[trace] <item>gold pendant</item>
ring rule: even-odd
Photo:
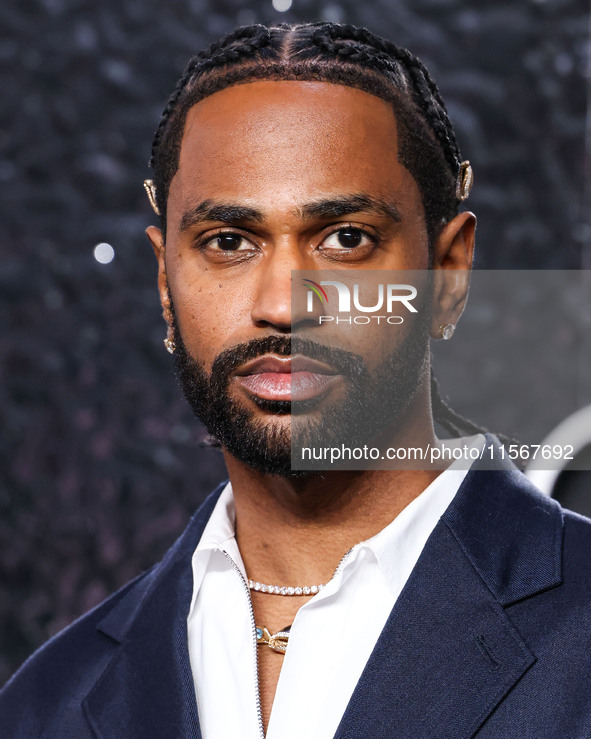
[[[266,645],[275,651],[283,654],[286,652],[288,643],[289,635],[289,631],[280,631],[272,635],[266,627],[256,627],[257,644],[262,645]]]

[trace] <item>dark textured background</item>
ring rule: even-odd
[[[142,190],[151,140],[163,104],[189,56],[237,24],[327,19],[364,25],[412,49],[427,63],[439,83],[456,126],[463,155],[474,162],[477,183],[470,204],[480,218],[477,266],[484,268],[589,268],[589,216],[584,211],[585,155],[584,140],[588,77],[588,4],[586,0],[480,0],[333,1],[295,0],[290,12],[278,13],[266,2],[175,0],[6,0],[0,8],[0,56],[2,88],[0,139],[1,224],[0,299],[3,333],[0,349],[0,682],[42,641],[157,559],[185,525],[187,517],[224,473],[218,453],[197,447],[201,433],[178,393],[162,343],[164,332],[155,286],[156,264],[142,230],[154,219]],[[95,243],[110,242],[117,253],[112,264],[100,265],[92,258]],[[543,368],[531,372],[546,402]],[[478,376],[482,357],[462,356]]]

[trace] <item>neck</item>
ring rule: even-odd
[[[266,475],[253,470],[226,453],[226,462],[233,488],[236,512],[236,537],[248,576],[265,583],[281,585],[315,584],[328,581],[341,558],[354,545],[375,535],[386,526],[437,477],[441,470],[412,470],[408,469],[318,472],[295,478]],[[423,438],[424,443],[437,443],[430,424],[430,433]]]

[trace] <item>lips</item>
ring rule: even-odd
[[[236,380],[250,394],[265,400],[288,401],[308,400],[323,395],[337,382],[340,376],[333,368],[328,365],[301,355],[295,355],[291,357],[279,357],[271,355],[265,355],[243,365],[236,372]]]

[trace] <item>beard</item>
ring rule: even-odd
[[[302,468],[301,448],[328,447],[361,447],[382,436],[400,430],[405,414],[428,374],[429,366],[428,337],[429,316],[419,319],[408,336],[370,372],[361,356],[336,347],[327,346],[299,336],[273,335],[243,343],[222,352],[215,360],[209,374],[198,360],[191,356],[182,340],[173,312],[173,328],[176,347],[174,358],[180,386],[189,405],[210,434],[233,456],[258,472],[286,477],[300,477],[308,475],[310,469],[326,469],[326,461],[321,465],[307,462]],[[345,394],[343,399],[318,409],[319,400],[283,401],[251,398],[262,413],[257,413],[234,398],[228,389],[235,370],[243,363],[269,353],[284,357],[299,354],[329,365],[344,378]],[[291,413],[290,424],[273,423],[273,416],[281,417]]]

